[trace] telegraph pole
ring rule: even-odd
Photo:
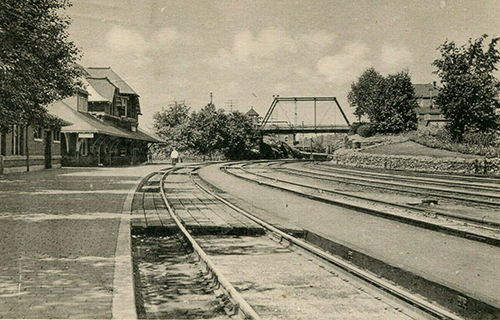
[[[239,100],[233,99],[229,99],[231,100],[226,100],[226,107],[229,107],[231,114],[233,111],[233,107],[237,107],[238,101]]]

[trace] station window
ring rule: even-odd
[[[11,149],[12,155],[24,155],[24,128],[23,126],[13,125],[12,130],[12,140]]]
[[[35,127],[34,130],[34,140],[38,141],[42,141],[43,137],[43,128],[41,127]]]
[[[82,139],[82,141],[80,145],[80,155],[85,156],[89,155],[88,154],[88,144],[87,139]]]
[[[123,116],[128,117],[129,117],[129,108],[128,103],[129,105],[129,101],[128,97],[122,97],[123,114]]]
[[[54,130],[53,133],[53,138],[54,142],[60,142],[61,140],[61,131],[59,130]]]

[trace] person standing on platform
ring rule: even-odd
[[[179,156],[178,152],[175,148],[175,146],[172,151],[170,156],[172,161],[172,165],[175,166],[178,161]]]

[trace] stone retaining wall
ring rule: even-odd
[[[500,158],[484,159],[443,158],[438,158],[421,156],[389,155],[384,155],[364,153],[353,150],[338,150],[333,156],[332,162],[341,165],[368,168],[375,168],[412,171],[425,172],[459,173],[466,174],[477,174],[500,175]]]

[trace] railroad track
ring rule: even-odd
[[[405,172],[405,174],[392,172],[390,173],[376,172],[372,171],[341,167],[336,167],[333,165],[309,163],[303,166],[318,170],[316,171],[346,174],[347,173],[354,176],[380,178],[387,180],[403,182],[415,182],[425,184],[458,187],[464,187],[468,189],[499,192],[500,184],[500,179],[486,177],[482,178],[475,176],[454,175],[430,174],[424,174],[418,173],[418,176],[409,172]]]
[[[500,246],[500,230],[495,222],[451,214],[426,208],[417,208],[413,206],[398,204],[391,202],[356,195],[346,192],[339,191],[332,188],[319,187],[314,183],[295,182],[288,179],[278,178],[262,171],[248,169],[249,163],[239,163],[222,167],[229,174],[263,185],[279,189],[312,199],[343,207],[357,211],[398,221],[429,229],[443,232],[468,239],[493,245]],[[273,162],[270,166],[264,164],[265,169],[280,163]],[[438,216],[445,217],[440,221],[435,221]],[[373,207],[379,205],[378,209]],[[323,178],[314,176],[319,179]]]
[[[348,192],[338,192],[342,194],[363,200],[372,201],[384,204],[391,205],[411,210],[419,211],[434,214],[434,215],[477,224],[477,225],[482,227],[487,226],[493,226],[495,230],[500,227],[500,220],[496,221],[489,219],[484,216],[478,217],[469,216],[451,212],[451,210],[446,211],[428,207],[424,208],[411,205],[407,205],[394,202],[385,201],[372,197],[368,197],[358,196]],[[334,182],[338,182],[346,184],[351,184],[349,181],[332,179],[330,176],[315,171],[296,169],[298,168],[283,167],[284,163],[275,164],[275,169],[298,176],[314,178],[315,179]],[[370,188],[377,189],[377,187],[373,185],[354,182],[355,185]],[[493,186],[489,190],[494,190],[500,194],[500,184],[495,190]],[[392,191],[400,192],[404,192],[404,190],[396,189]],[[461,202],[466,201],[462,198],[459,198]],[[399,177],[400,181],[405,177]],[[439,197],[431,197],[434,199],[440,198]],[[388,175],[387,179],[390,179],[390,175]],[[362,172],[356,171],[360,174]],[[444,184],[448,182],[441,182]]]
[[[492,183],[490,178],[488,184],[479,184],[471,182],[459,182],[452,180],[446,180],[431,178],[404,176],[396,176],[389,174],[378,173],[347,169],[339,169],[323,166],[323,168],[315,168],[315,170],[323,172],[324,178],[328,178],[329,180],[343,183],[399,192],[403,192],[421,195],[427,195],[430,193],[435,197],[496,207],[500,206],[500,183]],[[287,168],[298,172],[308,172],[307,170],[293,169]]]
[[[254,309],[234,286],[235,275],[238,283],[238,270],[231,270],[234,266],[221,267],[214,260],[214,256],[220,261],[224,260],[213,253],[219,250],[227,250],[241,241],[252,244],[257,241],[258,245],[246,246],[254,250],[260,250],[269,251],[261,238],[249,237],[246,241],[239,237],[229,239],[230,247],[213,249],[225,241],[218,237],[209,237],[192,234],[189,226],[175,210],[185,204],[186,196],[189,192],[200,206],[205,204],[212,208],[225,206],[257,224],[266,231],[267,239],[273,239],[274,246],[281,246],[282,250],[274,248],[271,252],[281,253],[281,260],[285,249],[293,261],[300,260],[302,255],[310,262],[318,266],[320,270],[325,270],[342,280],[334,283],[343,283],[352,291],[354,286],[358,292],[350,299],[354,299],[358,296],[368,294],[375,303],[387,304],[383,310],[384,314],[404,319],[417,318],[460,319],[460,317],[429,301],[417,295],[413,294],[390,282],[361,269],[350,263],[323,251],[303,241],[280,230],[274,226],[235,206],[221,196],[216,194],[198,180],[196,174],[196,168],[190,168],[177,171],[173,170],[163,173],[159,184],[161,196],[170,217],[183,240],[196,256],[196,260],[206,269],[204,272],[210,280],[211,286],[224,293],[225,298],[231,317],[237,316],[241,318],[258,319],[269,316],[269,308],[258,304],[259,308]],[[169,199],[172,191],[166,190],[167,179],[176,175],[183,177],[176,180],[186,193],[174,191],[183,195]],[[233,281],[224,275],[223,270],[232,272]],[[290,266],[286,264],[279,269],[285,273]],[[293,319],[301,317],[290,313],[287,318]],[[321,279],[327,284],[332,279]],[[336,287],[335,291],[342,291],[341,287]],[[314,318],[326,318],[326,313],[324,317],[320,315]],[[200,192],[204,194],[207,198],[200,197]],[[359,307],[365,303],[357,301]],[[387,306],[392,306],[393,310],[387,310]],[[164,221],[164,227],[171,222]],[[262,252],[255,257],[264,255]],[[245,288],[244,292],[252,291]]]
[[[323,169],[324,170],[343,170],[372,173],[373,174],[380,174],[392,176],[408,177],[412,178],[418,174],[418,177],[424,178],[448,180],[454,181],[478,183],[485,184],[483,183],[500,184],[500,177],[469,174],[455,174],[420,172],[416,172],[397,170],[384,169],[366,168],[359,169],[354,167],[337,165],[326,163],[313,163],[314,167]]]

